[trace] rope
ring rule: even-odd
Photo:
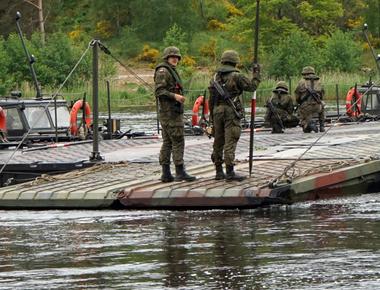
[[[111,53],[111,52],[104,44],[99,41],[98,42],[99,46],[102,51],[106,54],[111,56],[111,58],[112,58],[128,71],[131,74],[144,85],[148,88],[153,92],[154,92],[154,88],[147,82],[131,69],[115,56]]]
[[[321,139],[334,127],[334,125],[330,127],[327,130],[313,142],[308,147],[299,157],[290,164],[284,168],[283,172],[277,177],[267,184],[270,186],[272,186],[278,183],[283,177],[287,177],[287,183],[291,183],[294,178],[300,176],[295,174],[295,170],[294,168],[297,162],[314,146],[318,143],[320,139]],[[362,95],[362,97],[366,95],[373,87],[376,84],[372,84]],[[359,97],[351,106],[351,109],[360,99]],[[339,117],[336,122],[338,122],[342,116],[339,116]],[[288,172],[293,168],[293,172]]]
[[[58,94],[77,68],[84,57],[87,53],[89,49],[93,42],[94,41],[91,41],[88,46],[75,65],[66,78],[56,91],[52,96],[51,100],[44,106],[44,111],[46,111],[51,102],[56,98]],[[10,161],[24,142],[31,131],[34,127],[39,121],[42,117],[43,116],[41,113],[31,125],[29,129],[24,135],[22,139],[16,147],[5,163],[3,165],[0,170],[0,174],[1,174]]]

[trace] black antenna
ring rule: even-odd
[[[36,98],[41,98],[42,96],[41,89],[39,85],[35,71],[33,65],[35,61],[34,56],[29,54],[24,41],[19,21],[21,18],[21,13],[18,11],[17,10],[16,17],[16,24],[18,33],[21,40],[22,45],[25,53],[26,54],[30,70],[33,80],[36,91]]]

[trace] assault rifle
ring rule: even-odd
[[[217,91],[220,96],[231,106],[236,116],[239,120],[243,118],[243,114],[237,109],[235,104],[231,98],[231,96],[228,91],[225,90],[217,81],[213,80],[212,79],[212,84]]]
[[[319,104],[321,104],[321,100],[320,95],[318,92],[313,89],[306,87],[307,95],[306,93],[305,99],[310,96]]]
[[[276,118],[282,129],[283,130],[285,130],[285,127],[280,116],[279,115],[276,108],[274,106],[271,100],[270,99],[267,103],[267,106],[270,111]]]

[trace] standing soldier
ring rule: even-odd
[[[272,95],[266,104],[267,109],[265,117],[265,123],[272,127],[272,133],[284,133],[285,128],[289,128],[297,126],[299,121],[297,117],[293,115],[294,111],[294,104],[292,99],[289,93],[287,84],[283,81],[279,81],[276,85]]]
[[[325,132],[324,124],[325,120],[324,105],[323,98],[325,93],[317,75],[316,77],[314,68],[310,66],[303,67],[302,73],[303,79],[300,80],[297,87],[295,91],[297,103],[299,104],[299,111],[300,121],[303,128],[303,132],[310,133],[311,131],[318,132],[318,127],[312,119],[314,115],[318,114],[319,124],[319,132]]]
[[[259,65],[255,66],[252,81],[242,75],[236,67],[240,61],[238,53],[233,50],[227,50],[222,54],[221,61],[221,65],[217,70],[210,83],[210,123],[213,127],[214,137],[213,150],[211,158],[216,167],[216,180],[226,179],[228,181],[236,180],[241,181],[246,177],[236,174],[234,171],[235,150],[241,133],[241,126],[240,121],[244,113],[244,109],[242,106],[241,96],[244,91],[255,91],[260,81],[259,76]],[[222,165],[223,163],[223,154],[226,167],[226,175],[224,174]]]
[[[196,178],[187,174],[184,168],[184,129],[183,117],[185,97],[183,95],[183,89],[181,80],[176,70],[176,67],[181,58],[180,50],[176,47],[172,46],[164,49],[163,56],[164,62],[158,65],[155,69],[154,82],[155,80],[155,96],[158,98],[160,107],[160,119],[162,130],[162,134],[163,142],[160,153],[159,161],[162,166],[162,171],[161,182],[183,181],[194,181]],[[170,169],[170,160],[172,154],[173,156],[173,161],[175,165],[176,173],[175,177],[172,176]]]

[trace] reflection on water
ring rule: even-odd
[[[103,289],[107,288],[120,289],[380,289],[380,194],[372,194],[358,197],[300,204],[289,207],[277,207],[263,210],[227,211],[44,211],[0,211],[0,289]]]

